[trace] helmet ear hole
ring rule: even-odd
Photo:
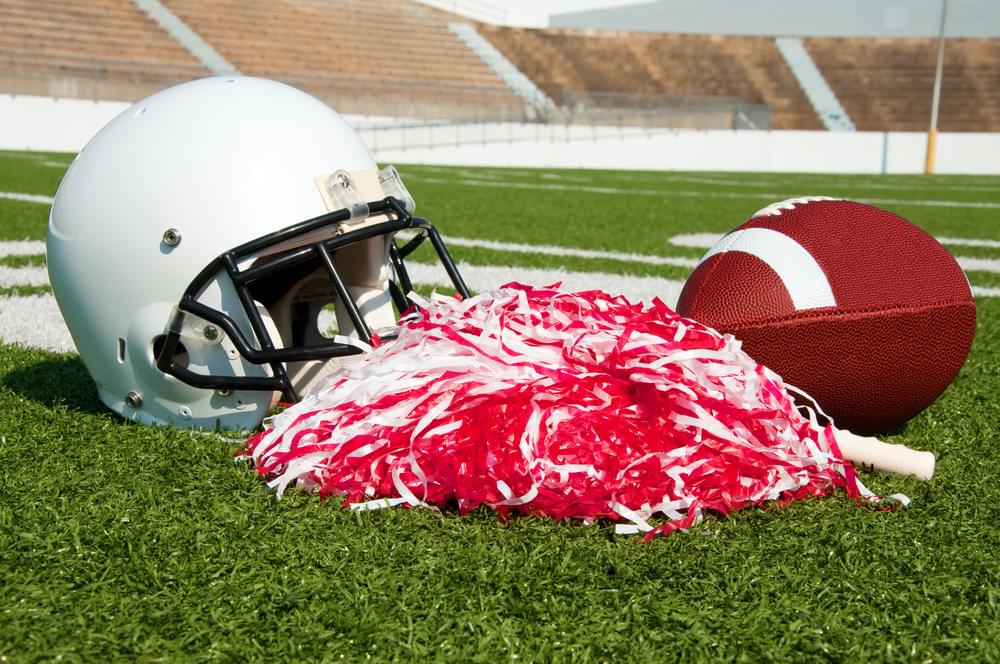
[[[189,363],[189,358],[187,349],[179,340],[176,345],[174,354],[172,359],[180,366],[187,368]],[[152,345],[153,356],[154,362],[159,356],[165,343],[165,335],[159,335],[154,338]]]

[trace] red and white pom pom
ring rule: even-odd
[[[463,513],[484,504],[497,510],[592,522],[599,519],[626,520],[621,532],[665,533],[697,523],[707,511],[723,514],[745,506],[825,494],[839,486],[855,497],[860,491],[852,466],[839,453],[832,431],[801,415],[778,377],[740,350],[739,342],[676,313],[656,299],[648,308],[598,291],[571,293],[510,283],[500,289],[463,300],[436,295],[421,304],[393,342],[347,360],[304,399],[266,422],[265,430],[249,439],[245,452],[279,495],[293,483],[358,508],[389,505],[456,507]]]

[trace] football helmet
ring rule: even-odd
[[[393,335],[411,286],[404,260],[427,238],[458,293],[469,294],[437,231],[427,220],[413,216],[414,203],[392,166],[379,170],[362,140],[340,115],[305,92],[271,80],[237,76],[205,78],[169,88],[134,104],[98,132],[73,161],[60,184],[50,214],[47,238],[47,262],[52,290],[83,361],[95,381],[100,399],[113,411],[138,422],[188,427],[251,429],[260,423],[276,400],[295,401],[341,357],[361,352]]]

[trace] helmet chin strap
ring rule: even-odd
[[[375,237],[340,249],[333,259],[337,269],[368,327],[374,332],[380,328],[396,326],[397,322],[389,288],[390,271],[388,254],[391,237]],[[357,338],[359,335],[344,306],[334,306],[340,334],[351,336]]]
[[[339,365],[336,360],[313,360],[301,362],[290,362],[286,364],[286,370],[296,392],[301,397],[309,393],[320,380],[335,371]],[[284,343],[282,334],[269,310],[260,303],[254,302],[260,315],[266,331],[275,345],[281,347]],[[274,407],[281,399],[281,392],[273,392],[270,403],[269,408]]]
[[[394,307],[390,296],[388,278],[378,286],[347,286],[349,292],[356,303],[364,320],[375,334],[380,328],[393,327],[397,324]],[[339,330],[341,334],[356,338],[360,337],[344,306],[335,306],[335,313]]]
[[[339,249],[334,257],[336,268],[364,321],[372,332],[397,326],[396,315],[389,288],[390,269],[388,255],[391,237],[375,237]],[[306,305],[308,312],[307,328],[302,343],[309,344],[323,343],[318,326],[324,305],[333,302],[338,334],[346,337],[361,338],[345,307],[341,304],[327,278],[320,272],[314,272],[290,288],[285,296],[268,309],[258,303],[257,307],[265,327],[275,346],[281,347],[292,341],[292,305]],[[286,369],[297,394],[301,397],[310,392],[317,382],[337,369],[339,364],[335,359],[286,363]],[[272,406],[281,395],[275,393]]]

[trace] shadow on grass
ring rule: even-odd
[[[79,412],[91,414],[99,414],[107,411],[99,399],[93,381],[79,357],[59,357],[25,365],[15,369],[3,377],[3,384],[18,395],[51,408],[60,405]]]

